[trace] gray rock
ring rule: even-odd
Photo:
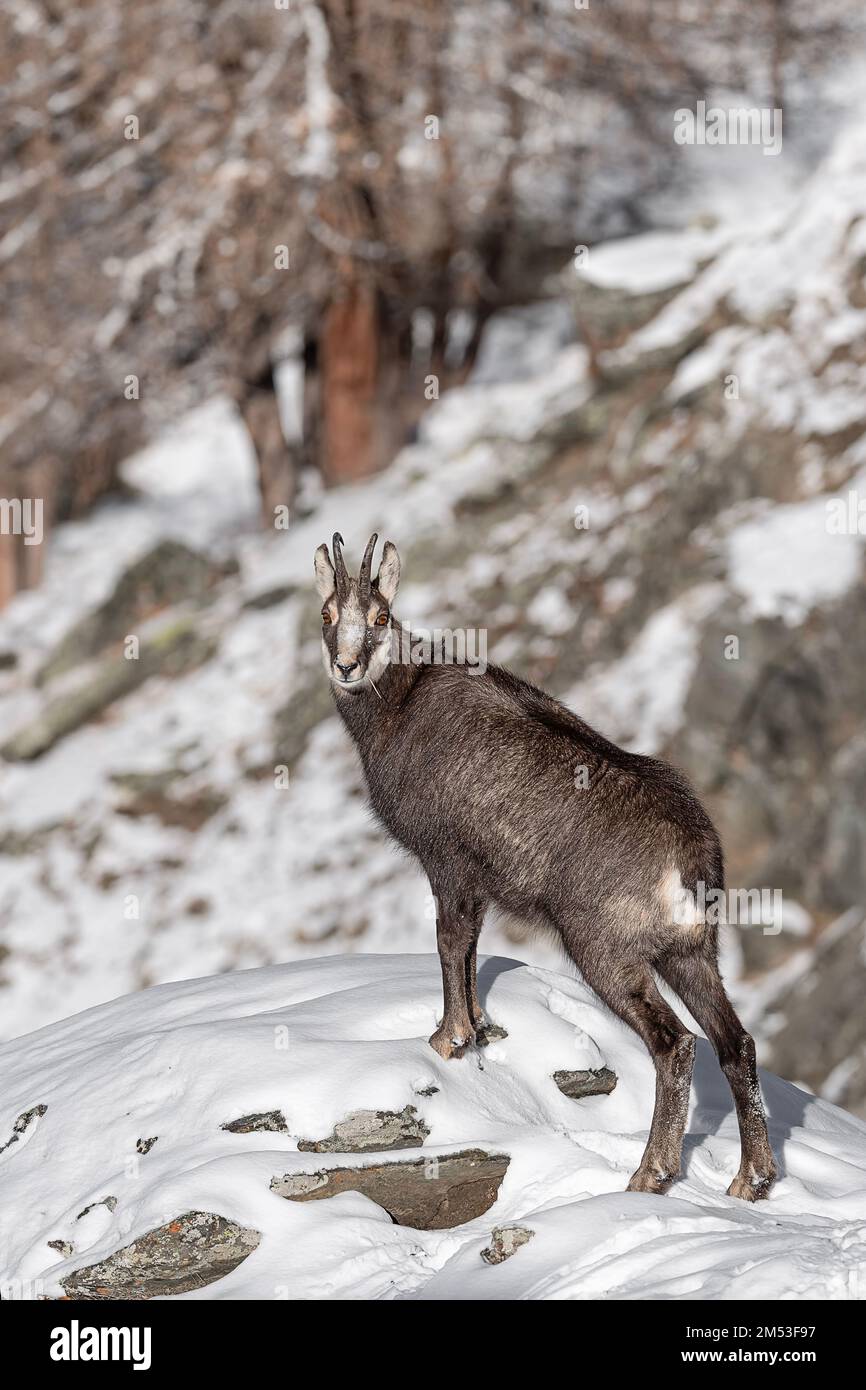
[[[517,1225],[501,1227],[495,1227],[492,1232],[491,1239],[491,1245],[480,1252],[481,1258],[491,1265],[497,1265],[509,1258],[523,1245],[527,1243],[535,1234],[531,1229]]]
[[[160,609],[175,603],[200,603],[215,585],[228,574],[238,571],[235,560],[220,564],[174,539],[164,539],[139,558],[121,574],[108,598],[72,628],[59,643],[40,671],[37,680],[41,684],[94,657],[137,630],[138,626]]]
[[[117,808],[119,814],[132,819],[155,817],[167,826],[178,827],[195,832],[227,804],[227,796],[205,787],[182,796],[169,795],[160,791],[143,791],[129,798]]]
[[[8,1141],[0,1147],[1,1154],[17,1143],[33,1122],[45,1115],[47,1111],[47,1105],[39,1104],[20,1114],[13,1123],[12,1134]]]
[[[279,1109],[269,1112],[252,1113],[226,1123],[221,1126],[223,1130],[233,1133],[245,1134],[259,1132],[268,1132],[289,1133],[285,1118]]]
[[[592,1096],[610,1094],[616,1086],[618,1078],[612,1070],[605,1067],[597,1070],[557,1071],[553,1074],[553,1080],[562,1093],[571,1099],[580,1099]]]
[[[165,794],[174,783],[188,775],[188,771],[179,765],[151,771],[120,771],[110,774],[110,782],[132,795],[146,795]]]
[[[485,1047],[490,1043],[504,1039],[508,1037],[507,1031],[499,1025],[488,1021],[476,1034],[476,1042],[478,1046]]]
[[[173,677],[185,674],[211,658],[217,647],[216,635],[199,633],[192,619],[184,618],[171,623],[141,645],[138,659],[125,659],[122,655],[106,657],[81,685],[48,702],[35,719],[16,732],[0,749],[0,754],[8,761],[28,761],[40,756],[69,734],[96,717],[112,704],[138,688],[154,675]]]
[[[773,999],[769,1010],[782,1024],[762,1046],[762,1064],[781,1075],[803,1082],[818,1094],[824,1093],[828,1079],[833,1077],[829,1100],[866,1119],[866,1012],[862,1006],[866,981],[866,918],[854,908],[829,931],[815,950],[810,967],[787,989]]]
[[[833,795],[829,803],[820,858],[820,887],[823,898],[834,910],[843,910],[854,904],[866,902],[866,819],[862,810],[866,804],[866,735],[860,733],[845,744],[834,758],[830,772]]]
[[[103,1204],[111,1213],[117,1208],[117,1197],[110,1195],[109,1196],[89,1204],[77,1215],[76,1220],[81,1220],[97,1207]]]
[[[315,727],[333,711],[333,703],[327,681],[322,680],[321,661],[317,668],[303,673],[301,683],[291,696],[283,708],[276,713],[273,723],[274,748],[273,763],[293,768],[303,753],[310,735]],[[271,776],[274,769],[270,766]]]
[[[578,324],[584,335],[608,348],[618,345],[630,334],[650,321],[683,287],[683,283],[647,292],[636,293],[624,287],[599,285],[573,272],[570,266],[563,274],[561,284],[571,299]]]
[[[289,1173],[272,1179],[271,1190],[283,1197],[296,1201],[319,1200],[350,1190],[361,1192],[386,1210],[396,1223],[417,1229],[442,1229],[460,1225],[481,1215],[494,1204],[510,1160],[507,1155],[489,1154],[479,1149],[467,1149],[452,1154],[354,1167],[329,1168],[310,1173]]]
[[[244,1261],[260,1243],[261,1233],[209,1212],[193,1211],[185,1213],[163,1226],[145,1234],[100,1262],[80,1268],[60,1279],[67,1297],[85,1300],[143,1300],[155,1297],[183,1293],[209,1285],[224,1277]]]
[[[287,584],[283,585],[277,585],[252,595],[241,605],[245,610],[260,611],[276,606],[290,598],[296,591],[296,586]]]
[[[682,729],[663,752],[688,773],[702,793],[725,844],[729,888],[776,890],[804,905],[819,922],[866,900],[866,838],[863,831],[862,799],[866,785],[866,750],[859,712],[866,708],[866,607],[862,585],[815,610],[800,626],[790,626],[777,618],[752,619],[734,597],[706,622],[697,640],[698,660],[685,704]],[[802,946],[802,938],[791,933],[769,934],[759,926],[737,931],[747,973],[761,972],[778,964]],[[727,633],[738,636],[740,658],[726,661],[723,648]]]
[[[352,1113],[336,1124],[331,1135],[317,1141],[300,1139],[298,1149],[304,1152],[332,1152],[343,1153],[373,1151],[379,1152],[421,1146],[430,1133],[429,1128],[417,1114],[415,1107],[409,1105],[401,1112],[363,1110]]]

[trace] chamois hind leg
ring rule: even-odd
[[[474,987],[475,976],[474,962],[476,945],[483,917],[483,904],[479,901],[451,901],[437,895],[437,942],[443,978],[444,1010],[441,1023],[429,1040],[432,1047],[444,1058],[460,1057],[467,1046],[475,1041],[476,1029],[483,1020],[474,988],[470,998],[470,976]]]
[[[479,918],[477,930],[466,959],[466,992],[469,1012],[475,1031],[476,1043],[480,1046],[485,1046],[490,1042],[507,1036],[507,1032],[488,1017],[480,1003],[477,991],[477,944],[481,926],[481,919]]]
[[[586,982],[615,1013],[639,1034],[652,1056],[656,1073],[655,1104],[649,1137],[640,1165],[630,1179],[627,1190],[662,1194],[679,1174],[696,1041],[662,996],[647,963],[575,959]]]
[[[767,1197],[778,1174],[769,1140],[757,1073],[755,1044],[738,1017],[726,993],[713,954],[705,947],[693,953],[670,955],[658,963],[659,972],[681,998],[707,1036],[716,1051],[735,1103],[741,1142],[741,1167],[728,1189],[728,1194],[752,1202]]]

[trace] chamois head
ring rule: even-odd
[[[368,679],[374,682],[381,676],[391,658],[392,646],[392,604],[399,584],[400,564],[398,552],[391,542],[385,542],[380,568],[374,581],[371,575],[372,559],[378,536],[374,533],[368,541],[357,580],[349,576],[342,553],[342,536],[335,532],[333,539],[333,564],[326,544],[319,545],[315,555],[316,588],[323,601],[322,616],[322,651],[325,668],[332,682],[341,689],[359,688]]]

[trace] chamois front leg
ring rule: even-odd
[[[461,1057],[467,1046],[475,1042],[476,1028],[485,1021],[473,988],[470,1000],[470,972],[474,987],[474,969],[471,964],[480,928],[481,913],[475,904],[450,905],[437,896],[437,943],[443,978],[444,1009],[441,1023],[429,1040],[432,1047],[444,1058]]]
[[[477,994],[477,943],[480,932],[482,911],[473,941],[466,959],[466,989],[469,1012],[475,1031],[476,1044],[482,1048],[493,1041],[506,1038],[508,1035],[505,1029],[490,1019],[481,1005]]]

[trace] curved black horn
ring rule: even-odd
[[[371,586],[371,569],[373,553],[378,539],[378,533],[373,533],[369,540],[363,557],[359,577],[359,587],[362,598],[365,602],[369,598]]]
[[[342,552],[343,539],[339,532],[334,532],[332,545],[334,560],[336,586],[338,595],[342,597],[348,588],[348,576],[345,562]]]

